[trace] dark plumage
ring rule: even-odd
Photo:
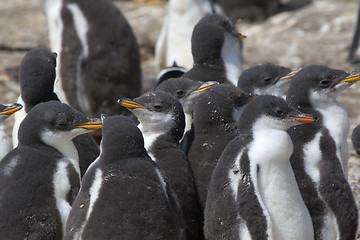
[[[357,154],[360,155],[360,125],[356,126],[353,130],[351,137],[353,146]]]

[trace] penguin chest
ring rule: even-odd
[[[221,56],[224,63],[225,68],[226,72],[226,78],[235,86],[237,86],[237,83],[238,79],[242,72],[242,68],[241,57],[242,56],[241,49],[240,41],[233,36],[229,34],[225,34],[225,37],[223,45],[221,51]]]

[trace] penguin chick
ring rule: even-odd
[[[132,120],[124,116],[103,117],[103,138],[101,142],[101,153],[99,157],[90,167],[83,179],[81,189],[75,201],[68,220],[64,240],[83,239],[118,239],[120,235],[122,239],[184,239],[180,216],[167,183],[157,166],[148,155],[144,147],[144,141],[140,131],[134,124]]]
[[[297,70],[276,65],[269,63],[264,64],[260,64],[249,68],[242,73],[238,80],[237,86],[244,91],[258,95],[274,95],[280,97],[285,96],[289,85],[292,78],[299,70]]]
[[[353,146],[357,154],[360,155],[360,125],[359,125],[355,127],[352,133],[351,137]]]
[[[220,157],[228,142],[238,135],[237,127],[240,114],[244,105],[252,99],[252,95],[243,92],[235,86],[229,85],[218,85],[210,88],[200,96],[194,107],[193,120],[194,139],[189,149],[188,158],[193,171],[198,194],[202,209],[205,209],[206,196],[212,173]]]
[[[28,51],[21,62],[19,70],[20,76],[20,95],[18,100],[24,107],[23,109],[15,113],[15,119],[12,134],[14,148],[18,145],[18,131],[20,124],[33,107],[40,103],[50,101],[52,100],[59,101],[58,97],[54,92],[54,83],[56,76],[56,70],[55,72],[57,54],[41,47]],[[85,134],[75,137],[73,140],[79,154],[81,174],[82,176],[84,174],[87,168],[98,156],[100,152],[99,148],[89,134]]]
[[[245,108],[239,120],[239,135],[227,145],[214,170],[208,192],[205,210],[205,224],[204,229],[206,239],[212,240],[229,239],[310,239],[314,239],[312,222],[308,211],[301,197],[289,160],[293,149],[293,145],[290,137],[286,131],[289,127],[304,123],[308,123],[316,121],[314,117],[304,114],[288,105],[283,99],[273,96],[264,95],[254,98]]]
[[[80,187],[80,174],[77,150],[71,140],[76,136],[101,127],[101,122],[95,121],[70,107],[57,101],[51,101],[37,104],[29,113],[20,125],[19,134],[19,145],[5,156],[0,163],[0,234],[3,239],[62,239],[65,224],[73,202]]]
[[[186,233],[187,239],[203,239],[203,233],[202,229],[203,217],[202,210],[199,204],[192,171],[185,153],[181,150],[179,142],[182,138],[185,124],[185,119],[182,107],[179,101],[173,96],[165,92],[157,91],[157,92],[145,94],[133,100],[122,99],[118,102],[123,106],[126,107],[140,120],[139,128],[143,135],[147,152],[163,172],[165,177],[169,180],[169,185],[174,192],[179,202],[183,215],[186,227]]]
[[[347,113],[343,106],[336,101],[336,97],[354,83],[360,79],[360,74],[355,73],[351,74],[344,71],[316,65],[312,65],[301,69],[293,78],[290,84],[286,100],[294,107],[303,112],[317,116],[319,120],[316,124],[297,126],[288,130],[294,144],[294,152],[290,159],[301,194],[311,215],[316,239],[356,239],[358,224],[358,212],[356,202],[347,179],[348,159],[348,150],[347,139],[349,128],[349,121]]]
[[[217,81],[221,83],[229,82],[235,86],[242,71],[242,46],[241,39],[246,37],[237,32],[234,25],[242,19],[238,18],[232,21],[228,18],[219,14],[211,14],[202,18],[195,26],[192,34],[191,43],[191,47],[194,65],[190,70],[184,73],[183,77],[189,78],[193,80],[202,81]]]
[[[22,109],[22,105],[17,103],[13,103],[15,104],[0,104],[0,122],[2,122],[8,118],[9,116],[18,111]],[[12,148],[13,148],[7,135],[3,130],[0,130],[0,161],[8,152],[12,150]]]

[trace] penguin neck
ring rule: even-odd
[[[227,80],[233,84],[231,85],[237,86],[237,83],[240,76],[242,72],[241,55],[242,57],[241,48],[241,44],[239,40],[233,36],[229,34],[225,35],[224,43],[221,50],[221,55],[225,70]]]
[[[153,144],[158,138],[158,137],[167,133],[168,132],[164,129],[158,128],[153,128],[142,123],[141,122],[138,126],[138,127],[141,131],[143,135],[144,141],[144,146],[147,151],[149,151],[149,150]]]
[[[190,113],[185,113],[185,122],[184,137],[186,133],[186,132],[190,131],[192,126],[193,119],[192,118],[192,114]]]

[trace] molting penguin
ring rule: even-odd
[[[136,39],[129,24],[121,13],[110,0],[43,0],[43,7],[47,18],[49,29],[49,36],[52,50],[58,53],[57,80],[55,86],[55,91],[61,100],[90,116],[98,116],[102,113],[109,114],[124,114],[128,111],[116,103],[117,97],[136,97],[140,95],[141,89],[141,67],[139,50]]]
[[[213,173],[207,197],[205,212],[205,237],[210,240],[231,239],[296,239],[300,240],[307,239],[314,239],[313,230],[310,215],[301,197],[289,160],[293,149],[293,145],[290,137],[285,130],[292,126],[309,122],[314,122],[315,118],[304,114],[288,105],[283,99],[273,96],[264,95],[254,98],[245,108],[239,120],[239,136],[232,140],[226,147]]]
[[[192,54],[194,62],[194,66],[182,76],[184,77],[199,81],[217,81],[221,83],[229,82],[236,86],[239,77],[242,71],[242,45],[241,41],[245,36],[237,32],[234,25],[242,19],[229,20],[231,19],[218,14],[211,14],[202,18],[195,26],[192,34],[191,43]]]
[[[3,239],[62,239],[65,224],[73,202],[80,187],[80,173],[77,150],[71,140],[76,136],[101,127],[101,122],[92,120],[65,104],[55,101],[37,104],[28,114],[20,125],[19,134],[19,145],[5,156],[0,163],[0,234]]]
[[[357,154],[360,155],[360,125],[359,125],[355,127],[352,133],[351,137],[353,146]]]
[[[124,239],[184,239],[181,218],[174,202],[171,191],[157,166],[148,155],[144,147],[144,141],[140,131],[131,119],[123,116],[110,116],[103,119],[103,138],[101,144],[101,153],[99,157],[90,167],[83,179],[81,189],[75,201],[67,222],[65,239],[116,239],[120,237]]]
[[[243,106],[252,99],[252,95],[243,92],[235,86],[229,85],[219,85],[210,88],[200,96],[194,107],[193,120],[193,124],[194,138],[188,153],[188,158],[193,171],[200,202],[203,209],[205,208],[206,196],[212,173],[220,157],[228,142],[235,138],[238,134],[237,130],[239,115]]]
[[[260,64],[249,68],[242,73],[238,80],[237,86],[243,91],[259,95],[274,95],[280,97],[285,96],[292,77],[299,71],[297,70],[276,65],[269,63],[265,64]]]
[[[38,48],[30,51],[25,55],[20,65],[19,71],[20,85],[20,95],[18,100],[25,108],[15,113],[15,120],[12,135],[14,148],[18,145],[18,130],[21,123],[25,117],[36,104],[53,100],[60,101],[54,91],[54,82],[56,77],[56,73],[55,69],[56,65],[56,54],[44,48]],[[99,148],[89,134],[84,134],[74,138],[73,141],[78,151],[80,162],[81,175],[83,175],[90,164],[96,159],[100,152]]]
[[[207,14],[213,13],[213,9],[209,0],[170,0],[168,4],[166,16],[165,16],[161,30],[155,46],[155,62],[157,71],[167,66],[169,66],[175,61],[181,66],[185,67],[186,69],[190,69],[193,65],[193,60],[191,52],[191,37],[194,27],[202,17],[203,17]]]
[[[185,125],[184,136],[181,141],[181,146],[184,152],[187,154],[193,139],[193,133],[191,130],[193,114],[193,109],[194,105],[197,101],[199,96],[208,88],[219,83],[217,82],[206,82],[196,81],[186,78],[181,77],[169,79],[162,83],[155,89],[158,91],[163,91],[169,93],[175,97],[179,100],[183,108],[185,115]]]
[[[200,206],[190,165],[185,154],[180,148],[179,142],[182,138],[185,124],[185,119],[182,107],[179,101],[173,96],[164,92],[159,91],[157,92],[145,94],[133,100],[122,99],[119,102],[122,106],[127,107],[140,121],[139,127],[143,135],[147,152],[163,172],[165,177],[169,180],[169,185],[176,195],[182,211],[186,227],[186,233],[187,239],[203,239],[203,233],[202,229],[203,223],[203,214]]]
[[[20,104],[15,103],[13,104],[0,104],[0,123],[7,119],[9,116],[18,111],[22,109],[22,105]],[[0,161],[11,149],[12,151],[12,146],[8,137],[6,133],[2,130],[0,130]]]
[[[358,224],[358,211],[354,197],[346,178],[348,157],[347,137],[349,129],[349,122],[346,110],[336,100],[337,96],[355,82],[360,80],[360,74],[349,74],[344,71],[321,66],[314,65],[303,68],[295,75],[291,81],[286,100],[293,106],[306,113],[316,115],[319,120],[316,124],[296,126],[288,130],[294,144],[294,152],[290,159],[302,197],[311,215],[316,239],[356,239]]]

